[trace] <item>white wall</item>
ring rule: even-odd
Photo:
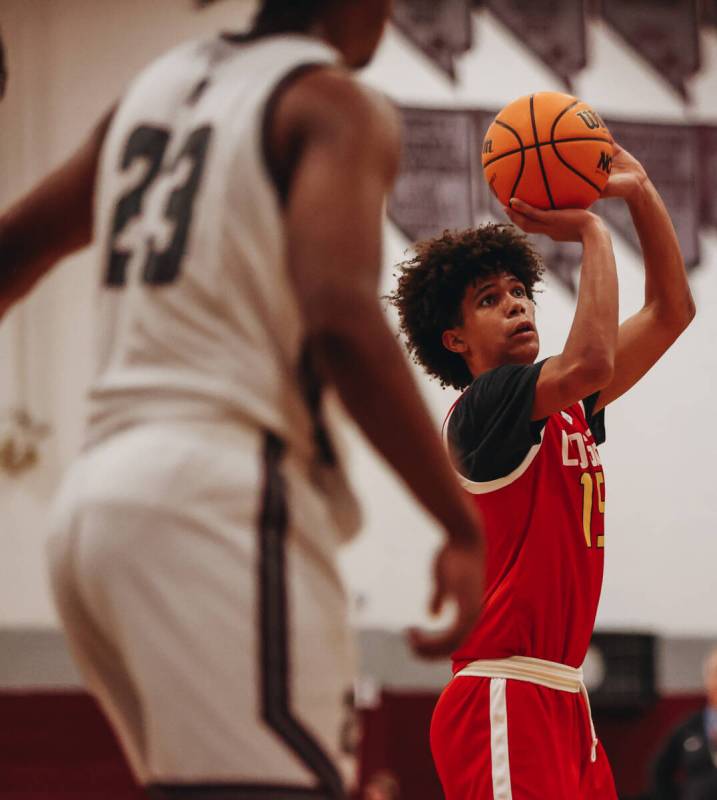
[[[703,264],[692,280],[700,314],[685,336],[642,384],[608,411],[608,441],[603,450],[609,484],[607,570],[599,623],[616,628],[639,626],[666,633],[717,635],[717,602],[713,601],[714,567],[717,562],[717,501],[712,490],[715,443],[711,414],[717,357],[713,348],[717,324],[711,311],[717,298],[717,235],[703,238]],[[218,27],[239,27],[252,8],[249,0],[227,0],[197,15],[188,0],[62,0],[3,0],[0,17],[13,71],[8,97],[0,107],[0,204],[5,204],[66,154],[137,69],[172,42]],[[21,480],[0,479],[0,625],[44,625],[54,620],[46,592],[42,551],[45,510],[62,469],[77,448],[81,434],[82,398],[89,371],[93,258],[90,251],[67,262],[0,330],[0,409],[15,399],[14,354],[22,324],[28,340],[32,411],[54,425],[43,466]],[[351,469],[364,502],[366,523],[362,536],[347,549],[343,562],[347,581],[361,601],[355,617],[362,624],[396,627],[423,620],[431,553],[437,539],[437,530],[354,432]],[[563,90],[557,79],[529,54],[486,12],[476,17],[476,48],[459,63],[459,85],[454,87],[398,34],[390,32],[365,79],[400,102],[425,105],[494,107],[532,90]],[[704,68],[691,87],[695,99],[689,115],[678,97],[601,25],[591,29],[591,65],[576,81],[575,91],[607,115],[669,120],[710,119],[717,102],[717,36],[704,36]],[[561,349],[574,303],[560,286],[549,283],[538,308],[544,356]],[[629,314],[641,305],[642,276],[638,259],[616,235],[615,245],[620,267],[622,314]],[[416,376],[438,424],[454,397],[416,372]],[[392,265],[401,260],[408,243],[388,225],[384,290],[392,288]]]

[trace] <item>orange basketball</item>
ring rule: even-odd
[[[613,150],[610,133],[599,115],[585,103],[572,96],[556,92],[541,92],[519,98],[501,110],[486,133],[483,145],[482,160],[485,178],[494,194],[506,206],[511,197],[516,197],[538,208],[587,208],[599,197],[609,177],[612,164]]]

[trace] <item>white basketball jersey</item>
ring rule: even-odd
[[[155,62],[136,79],[117,110],[105,142],[98,171],[95,238],[99,248],[102,283],[99,298],[99,357],[96,377],[90,392],[90,443],[127,427],[162,418],[223,418],[275,432],[314,474],[319,463],[330,476],[329,502],[345,506],[346,495],[341,473],[320,423],[320,393],[304,357],[305,329],[287,271],[282,208],[264,155],[265,123],[270,99],[282,80],[306,65],[336,63],[338,56],[328,45],[304,36],[288,35],[250,41],[223,37],[181,45]],[[343,529],[355,527],[356,517],[344,514]]]

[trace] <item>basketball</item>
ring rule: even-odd
[[[492,191],[503,205],[507,205],[511,197],[516,197],[540,209],[587,208],[599,197],[609,177],[612,164],[613,148],[610,133],[601,118],[589,105],[570,95],[556,92],[541,92],[519,98],[503,108],[489,127],[483,142],[482,161],[485,177]]]

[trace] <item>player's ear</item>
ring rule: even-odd
[[[456,329],[448,329],[442,333],[442,344],[449,351],[457,353],[465,353],[468,347],[461,337],[459,331]]]

